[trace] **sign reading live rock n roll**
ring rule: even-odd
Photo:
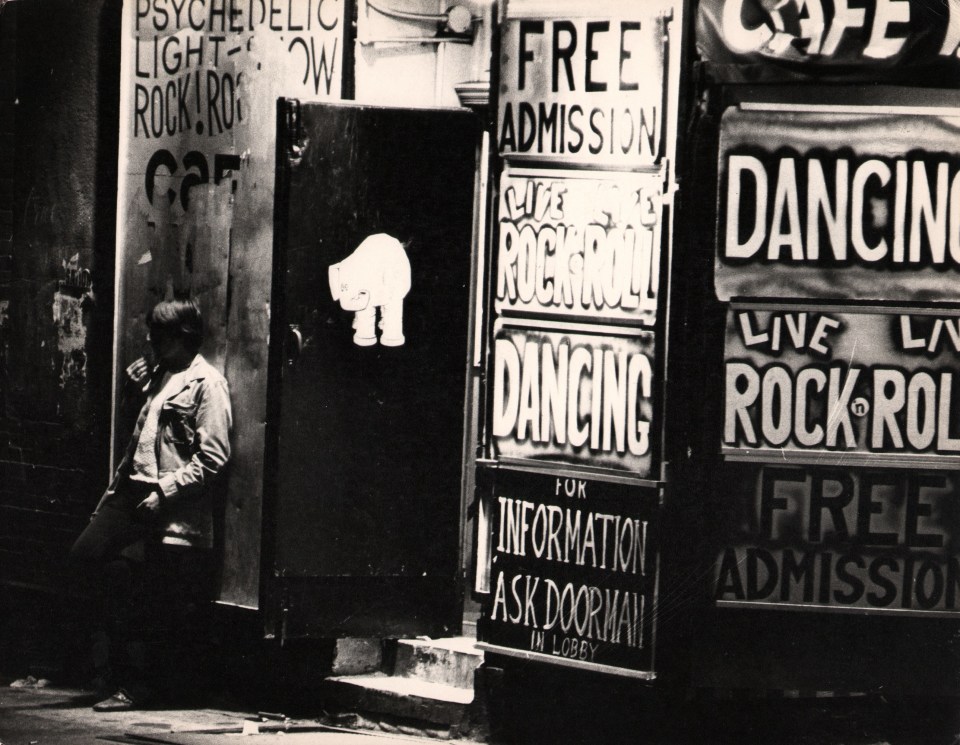
[[[857,468],[735,464],[725,468],[725,490],[735,506],[728,514],[740,516],[715,564],[715,598],[719,605],[758,604],[802,608],[893,613],[914,612],[960,614],[960,484],[955,472]]]
[[[665,41],[674,3],[652,0],[642,3],[561,3],[559,8],[545,8],[544,17],[511,17],[514,6],[520,13],[524,3],[510,2],[501,38],[501,89],[499,97],[498,142],[500,155],[509,158],[518,156],[572,163],[613,165],[619,167],[656,166],[665,154],[665,110],[668,106],[666,61],[669,54],[676,65],[679,43],[669,52]]]
[[[778,3],[759,0],[702,0],[698,5],[697,28],[698,47],[705,60],[721,63],[789,63],[824,68],[843,66],[846,72],[860,68],[888,69],[893,65],[924,65],[957,58],[960,48],[960,6],[952,2],[932,3],[927,0],[860,0],[854,3],[843,0],[784,0]]]
[[[725,351],[723,453],[729,457],[743,456],[753,460],[815,462],[819,464],[882,463],[911,467],[958,469],[960,459],[960,312],[904,309],[886,311],[847,307],[734,305],[728,310]]]
[[[658,174],[609,174],[580,171],[523,171],[507,168],[501,177],[496,287],[496,310],[537,313],[602,320],[654,323],[656,315],[660,268],[662,179]]]
[[[493,508],[492,603],[483,620],[486,642],[561,662],[602,666],[620,674],[643,673],[652,669],[654,599],[657,557],[655,545],[658,498],[655,490],[596,481],[508,471],[498,473]]]
[[[653,367],[653,336],[652,332],[610,329],[601,334],[582,331],[520,328],[499,324],[493,348],[492,431],[496,456],[624,472],[640,477],[649,477],[652,469]]]
[[[800,107],[755,107],[729,108],[722,117],[718,193],[718,252],[716,260],[716,291],[722,301],[738,296],[878,300],[910,298],[914,302],[955,301],[960,272],[960,149],[956,135],[960,122],[960,110],[887,107],[805,110]]]

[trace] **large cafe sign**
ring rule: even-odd
[[[733,63],[835,69],[849,77],[863,70],[889,71],[897,67],[941,64],[956,59],[960,50],[960,8],[953,2],[929,2],[925,0],[862,0],[853,4],[842,0],[784,0],[778,3],[759,0],[702,0],[698,5],[698,46],[705,59],[726,64]]]

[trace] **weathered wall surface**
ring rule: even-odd
[[[79,3],[68,0],[23,0],[0,5],[0,527],[0,566],[4,578],[49,585],[57,579],[60,558],[85,521],[106,482],[110,402],[113,248],[116,145],[119,3],[112,0]]]
[[[207,0],[184,3],[127,1],[123,2],[117,276],[117,366],[119,370],[143,352],[145,315],[156,301],[175,295],[196,298],[205,316],[208,334],[201,352],[224,371],[229,382],[234,412],[233,448],[224,525],[224,570],[220,599],[244,607],[258,605],[259,561],[269,317],[273,239],[276,102],[279,95],[309,100],[336,100],[341,96],[347,0],[256,0],[244,3]],[[122,447],[125,435],[118,433],[114,444]]]
[[[58,567],[45,561],[59,557],[82,526],[108,478],[114,340],[119,370],[142,350],[143,315],[153,302],[175,291],[198,296],[212,327],[205,353],[224,368],[231,382],[237,424],[226,528],[227,565],[239,570],[225,578],[222,599],[245,605],[256,605],[272,240],[275,102],[278,95],[325,101],[339,99],[354,53],[347,0],[256,0],[251,3],[200,2],[187,4],[178,18],[174,3],[138,3],[132,0],[10,0],[0,3],[0,527],[0,574],[53,580]],[[400,105],[455,105],[454,83],[486,76],[486,57],[469,45],[421,45],[358,44],[358,99]],[[366,39],[434,33],[435,25],[386,18],[365,9],[360,20]],[[417,2],[406,10],[442,13],[442,3]],[[419,59],[416,75],[401,75],[407,57]],[[120,425],[113,440],[121,445],[128,432]],[[483,3],[466,3],[478,18]]]
[[[492,4],[489,0],[463,0],[457,3],[440,0],[408,0],[402,3],[376,2],[371,5],[365,0],[357,0],[357,38],[355,46],[356,62],[356,98],[359,102],[402,107],[459,106],[456,86],[470,81],[489,82],[490,27],[493,19]],[[471,17],[466,31],[456,35],[443,20],[449,8],[455,6]]]

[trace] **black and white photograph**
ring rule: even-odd
[[[447,741],[467,745],[960,745],[960,0],[0,0],[0,745],[340,745]]]

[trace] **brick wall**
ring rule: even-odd
[[[14,131],[16,119],[15,109],[16,89],[16,35],[14,6],[10,5],[4,10],[4,3],[0,2],[0,135],[0,309],[5,298],[5,292],[12,278],[13,188],[14,148],[15,142]],[[0,350],[2,350],[2,320],[4,313],[0,310]]]
[[[116,122],[120,0],[77,3],[70,0],[13,0],[0,4],[0,582],[55,589],[63,584],[65,552],[84,525],[106,482],[109,435],[116,160]]]

